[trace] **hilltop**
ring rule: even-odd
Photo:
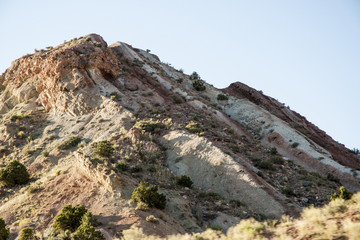
[[[70,232],[56,230],[56,218],[66,205],[83,205],[101,225],[94,226],[108,239],[121,238],[136,227],[148,235],[165,236],[203,232],[208,228],[231,232],[243,223],[260,224],[252,220],[238,224],[241,220],[253,218],[257,220],[278,219],[285,215],[305,219],[303,209],[312,206],[321,207],[329,203],[331,196],[342,186],[353,192],[359,191],[360,158],[303,117],[272,98],[239,82],[232,84],[227,89],[218,89],[207,83],[195,72],[190,76],[164,63],[155,55],[122,42],[117,42],[109,46],[99,35],[92,34],[16,59],[0,78],[0,136],[1,168],[6,169],[15,159],[25,166],[30,178],[26,184],[3,185],[0,192],[0,215],[10,229],[10,240],[19,237],[22,230],[28,226],[44,239],[64,239]],[[139,200],[132,194],[141,182],[148,182],[160,194]],[[359,222],[357,194],[351,206],[338,212],[356,227]]]

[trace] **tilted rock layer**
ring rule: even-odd
[[[14,158],[25,164],[31,176],[29,184],[8,188],[2,188],[0,192],[0,215],[10,227],[11,239],[15,239],[24,227],[31,227],[45,239],[51,237],[54,218],[66,204],[82,204],[94,214],[103,225],[97,227],[108,240],[122,237],[122,231],[133,226],[143,228],[145,233],[165,237],[169,235],[203,231],[211,225],[226,230],[243,219],[251,217],[262,219],[269,217],[281,218],[282,213],[297,217],[302,208],[313,205],[320,206],[329,202],[329,197],[342,185],[354,191],[359,191],[359,158],[298,114],[284,107],[273,99],[241,83],[232,84],[226,89],[220,90],[199,79],[195,79],[161,62],[157,56],[119,41],[110,46],[98,35],[92,34],[16,59],[0,78],[0,113],[2,118],[0,126],[0,167],[4,167]],[[131,201],[132,192],[142,180],[159,187],[159,192],[167,196],[166,208],[162,210],[141,208]],[[65,142],[74,137],[81,140],[79,144],[66,149],[58,148]],[[184,174],[194,182],[191,188],[179,185],[179,180]],[[104,155],[98,154],[99,143],[105,142],[111,146]],[[193,85],[197,80],[203,83],[205,90],[197,91]]]

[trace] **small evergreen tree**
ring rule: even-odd
[[[80,226],[82,217],[87,211],[84,206],[80,205],[74,206],[70,205],[66,205],[62,210],[62,211],[56,218],[53,226],[56,231],[61,230],[65,231],[68,230],[72,232],[73,232]]]
[[[156,207],[154,208],[164,209],[166,205],[166,199],[165,195],[157,193],[158,188],[157,185],[153,185],[150,189],[149,183],[147,182],[140,182],[140,186],[133,191],[131,199],[137,203],[141,203],[141,202],[146,204],[150,207]]]
[[[106,140],[105,140],[97,143],[96,149],[94,151],[95,154],[100,156],[103,157],[110,157],[112,154],[114,150],[111,144]]]
[[[76,232],[73,236],[74,240],[105,240],[105,238],[100,231],[96,231],[93,225],[92,226],[93,219],[92,215],[90,212],[86,212],[83,216],[81,221],[81,225],[78,228]]]
[[[193,183],[189,176],[183,175],[177,180],[177,184],[181,186],[191,188],[191,187]]]
[[[199,74],[198,73],[194,71],[190,76],[190,79],[193,80],[200,80],[201,79]]]
[[[12,160],[4,169],[0,170],[0,180],[3,184],[3,185],[8,187],[12,187],[16,185],[19,185],[28,183],[30,175],[29,174],[26,168],[23,164],[16,160]]]
[[[21,235],[19,239],[20,240],[38,240],[38,239],[34,234],[31,228],[24,228],[22,231]]]
[[[192,85],[193,85],[194,89],[198,91],[205,91],[206,87],[203,80],[195,80]]]

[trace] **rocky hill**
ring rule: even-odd
[[[25,228],[42,239],[70,239],[87,226],[107,239],[143,239],[143,234],[164,237],[179,234],[199,233],[211,228],[229,233],[229,238],[234,238],[234,230],[243,224],[263,224],[254,220],[279,219],[284,215],[298,217],[304,208],[311,206],[320,207],[329,203],[331,196],[342,186],[353,192],[360,190],[360,158],[301,116],[275,100],[241,83],[235,83],[224,89],[218,89],[207,83],[195,72],[189,76],[164,63],[149,51],[137,49],[125,43],[117,42],[109,46],[99,35],[92,34],[16,59],[0,78],[0,137],[1,167],[0,214],[9,229],[9,239],[20,239]],[[99,224],[89,223],[82,214],[75,225],[61,221],[76,219],[73,215],[67,216],[64,210],[80,212],[66,205],[84,206]],[[345,218],[356,226],[360,222],[358,201],[353,199],[351,218]],[[277,236],[272,229],[263,236],[270,238]],[[226,236],[213,232],[218,238]]]

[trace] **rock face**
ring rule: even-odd
[[[199,187],[205,190],[211,190],[220,194],[230,199],[236,199],[244,203],[259,213],[265,214],[269,217],[280,217],[286,210],[268,194],[267,194],[246,169],[229,156],[203,138],[198,136],[181,132],[173,131],[163,137],[161,141],[167,148],[167,162],[171,170],[179,177],[183,175],[189,176],[195,183]]]
[[[16,239],[23,228],[30,226],[46,239],[53,233],[52,225],[54,218],[66,204],[84,204],[103,224],[99,228],[108,240],[122,238],[122,232],[132,226],[141,227],[146,234],[155,234],[165,237],[171,234],[202,231],[213,224],[226,230],[242,219],[252,217],[259,219],[266,217],[280,218],[282,214],[297,216],[303,207],[313,205],[320,206],[328,202],[331,195],[342,185],[354,191],[359,191],[359,158],[298,114],[286,108],[275,100],[240,83],[231,84],[227,89],[220,90],[204,82],[205,90],[197,91],[194,87],[194,80],[187,75],[161,62],[158,56],[119,41],[109,46],[100,36],[92,34],[16,59],[0,78],[0,154],[0,168],[5,167],[11,159],[17,159],[27,167],[32,179],[28,184],[9,189],[2,188],[0,192],[0,216],[4,218],[11,230],[11,239]],[[166,208],[162,210],[136,206],[131,200],[132,193],[142,180],[158,186],[159,192],[167,196]],[[177,180],[183,175],[187,175],[193,181],[193,186],[184,187]],[[60,148],[70,139],[77,139],[66,148]],[[99,142],[107,144],[98,154]]]
[[[244,98],[261,107],[289,124],[293,128],[299,131],[305,135],[310,139],[323,148],[328,150],[331,154],[334,160],[345,166],[352,168],[359,168],[360,162],[360,157],[349,152],[347,148],[342,144],[338,143],[323,131],[313,124],[308,121],[305,117],[286,107],[276,100],[240,82],[230,84],[232,85],[222,91],[238,98]]]
[[[76,116],[88,112],[92,109],[100,105],[100,100],[97,91],[106,91],[110,92],[116,90],[113,86],[107,83],[107,81],[115,78],[119,73],[120,65],[115,56],[100,36],[92,34],[82,38],[68,42],[48,51],[35,53],[14,61],[11,66],[4,74],[1,84],[6,87],[5,91],[2,95],[2,102],[0,106],[0,112],[3,113],[10,109],[19,103],[35,97],[38,104],[44,106],[47,111],[53,109],[61,113],[66,112]]]

